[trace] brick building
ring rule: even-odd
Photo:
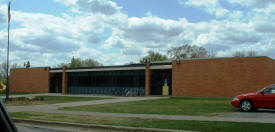
[[[235,96],[242,93],[252,92],[271,84],[275,84],[275,60],[267,57],[246,57],[242,58],[224,58],[202,59],[197,59],[174,61],[160,62],[141,64],[136,64],[120,66],[84,67],[80,68],[52,68],[48,67],[36,68],[29,68],[11,69],[10,76],[10,92],[30,92],[45,93],[49,92],[53,93],[76,94],[102,94],[121,95],[129,93],[136,96],[162,95],[163,86],[166,85],[169,87],[169,94],[173,96]]]

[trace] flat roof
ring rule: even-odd
[[[136,64],[123,65],[111,66],[105,66],[87,67],[82,67],[68,68],[67,67],[66,72],[80,72],[97,71],[112,71],[129,70],[144,70],[146,69],[145,65],[146,67],[145,63],[140,63]],[[172,69],[172,61],[162,61],[158,62],[151,62],[150,65],[150,69]],[[62,68],[51,68],[50,71],[50,73],[58,73],[62,72]]]
[[[82,67],[68,68],[67,67],[66,72],[76,72],[95,71],[108,71],[127,70],[144,70],[146,69],[145,65],[146,67],[145,63],[138,63],[134,64],[123,65],[109,66],[105,66],[87,67]],[[150,64],[150,69],[172,69],[172,61],[176,61],[174,60],[166,60],[168,61],[164,61],[152,62]],[[224,57],[206,58],[201,58],[183,59],[179,60],[181,61],[200,60],[204,60],[223,59],[232,59],[251,58],[265,58],[273,60],[275,60],[271,58],[266,56],[257,56],[253,57]],[[30,67],[33,68],[50,68],[50,73],[58,73],[62,72],[62,68],[58,68],[42,67]],[[20,67],[19,69],[21,69]]]

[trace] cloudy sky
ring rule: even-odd
[[[184,44],[196,45],[205,47],[208,51],[216,53],[218,57],[226,57],[231,56],[233,51],[246,51],[255,50],[260,55],[268,56],[275,59],[275,0],[11,0],[11,26],[10,37],[11,55],[10,59],[12,63],[22,64],[26,61],[30,61],[32,66],[55,66],[63,62],[68,63],[73,56],[85,59],[90,58],[94,59],[105,65],[119,65],[132,61],[136,62],[145,55],[150,50],[156,51],[165,54],[167,49],[173,46],[178,46]],[[6,61],[7,33],[7,0],[0,0],[0,52],[1,62]]]

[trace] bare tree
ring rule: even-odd
[[[6,62],[2,62],[0,65],[0,72],[1,78],[6,78],[7,72],[7,63]]]
[[[233,53],[233,57],[245,57],[245,52],[243,51],[237,51]]]
[[[215,55],[213,52],[212,54],[208,53],[206,49],[203,47],[198,46],[194,45],[193,46],[186,44],[178,47],[173,47],[168,50],[167,53],[172,59],[181,59],[198,58],[210,58],[215,57]]]
[[[19,64],[15,64],[17,63],[11,65],[11,69],[14,69],[21,68],[23,67]]]
[[[7,63],[6,62],[2,62],[0,65],[0,75],[1,77],[5,77],[6,79],[7,71]],[[11,70],[12,69],[21,68],[21,66],[15,63],[16,64],[11,64],[13,65],[9,66]]]
[[[258,56],[256,51],[250,50],[252,51],[246,51],[248,52],[242,51],[238,51],[234,52],[232,56],[235,57],[249,57]]]
[[[258,56],[256,51],[251,50],[247,52],[247,56],[250,57]]]

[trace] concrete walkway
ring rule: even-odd
[[[88,94],[69,94],[53,93],[39,93],[37,94],[27,94],[11,95],[8,97],[12,98],[21,97],[25,97],[34,96],[32,97],[39,96],[63,96],[78,97],[97,97],[112,98],[124,98],[120,96],[118,96],[104,95]],[[7,96],[0,96],[0,97],[4,98]]]
[[[113,99],[99,100],[91,101],[73,102],[69,103],[49,104],[42,105],[22,106],[8,106],[7,108],[9,112],[22,112],[26,111],[31,112],[55,113],[60,114],[83,115],[99,116],[126,117],[150,118],[159,119],[180,120],[190,120],[211,121],[220,121],[241,122],[245,122],[266,123],[275,123],[275,114],[271,112],[272,113],[256,113],[257,116],[252,116],[256,114],[250,113],[236,112],[223,115],[213,116],[190,116],[168,115],[146,114],[138,114],[116,113],[109,113],[95,112],[73,111],[68,111],[58,110],[58,108],[65,107],[79,106],[86,105],[90,105],[105,104],[112,103],[127,102],[131,101],[148,100],[165,98],[167,97],[116,97],[112,96]],[[76,96],[74,95],[65,95],[68,96]],[[98,97],[102,97],[100,96],[95,96]],[[62,95],[57,95],[60,96]],[[241,115],[246,115],[244,116]]]
[[[107,96],[110,98],[114,98],[114,99],[96,100],[89,101],[73,102],[66,103],[50,104],[35,105],[23,106],[7,106],[8,111],[11,112],[20,112],[25,111],[44,112],[48,112],[59,111],[58,108],[65,107],[70,107],[88,105],[107,104],[115,103],[128,102],[132,101],[149,100],[165,98],[169,98],[167,97],[123,97],[111,96]],[[105,96],[88,96],[91,97],[107,97]],[[66,95],[69,96],[76,96],[74,95]],[[39,95],[41,95],[40,93]],[[60,94],[59,96],[61,96]]]

